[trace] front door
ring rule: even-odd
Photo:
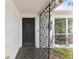
[[[33,18],[23,18],[22,21],[22,31],[23,43],[22,41],[23,46],[28,47],[35,47],[35,19]]]

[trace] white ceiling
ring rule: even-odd
[[[49,1],[50,0],[13,0],[13,1],[15,5],[21,14],[22,13],[39,13],[45,6]]]

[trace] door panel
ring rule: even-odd
[[[35,47],[35,19],[33,18],[24,18],[22,19],[22,23],[23,35],[23,46],[30,47]]]

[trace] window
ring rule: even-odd
[[[54,26],[55,24],[54,29],[55,27],[54,35],[55,33],[54,37],[55,41],[55,46],[56,44],[61,45],[68,45],[72,44],[73,39],[72,41],[73,37],[72,30],[72,18],[55,18],[54,21]]]
[[[72,45],[73,41],[72,38],[73,40],[72,28],[72,18],[68,18],[68,41],[70,45],[71,43]]]
[[[64,18],[55,18],[55,44],[66,44],[66,19]]]

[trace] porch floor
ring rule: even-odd
[[[21,47],[18,52],[15,59],[48,59],[48,49],[46,48],[31,48]]]

